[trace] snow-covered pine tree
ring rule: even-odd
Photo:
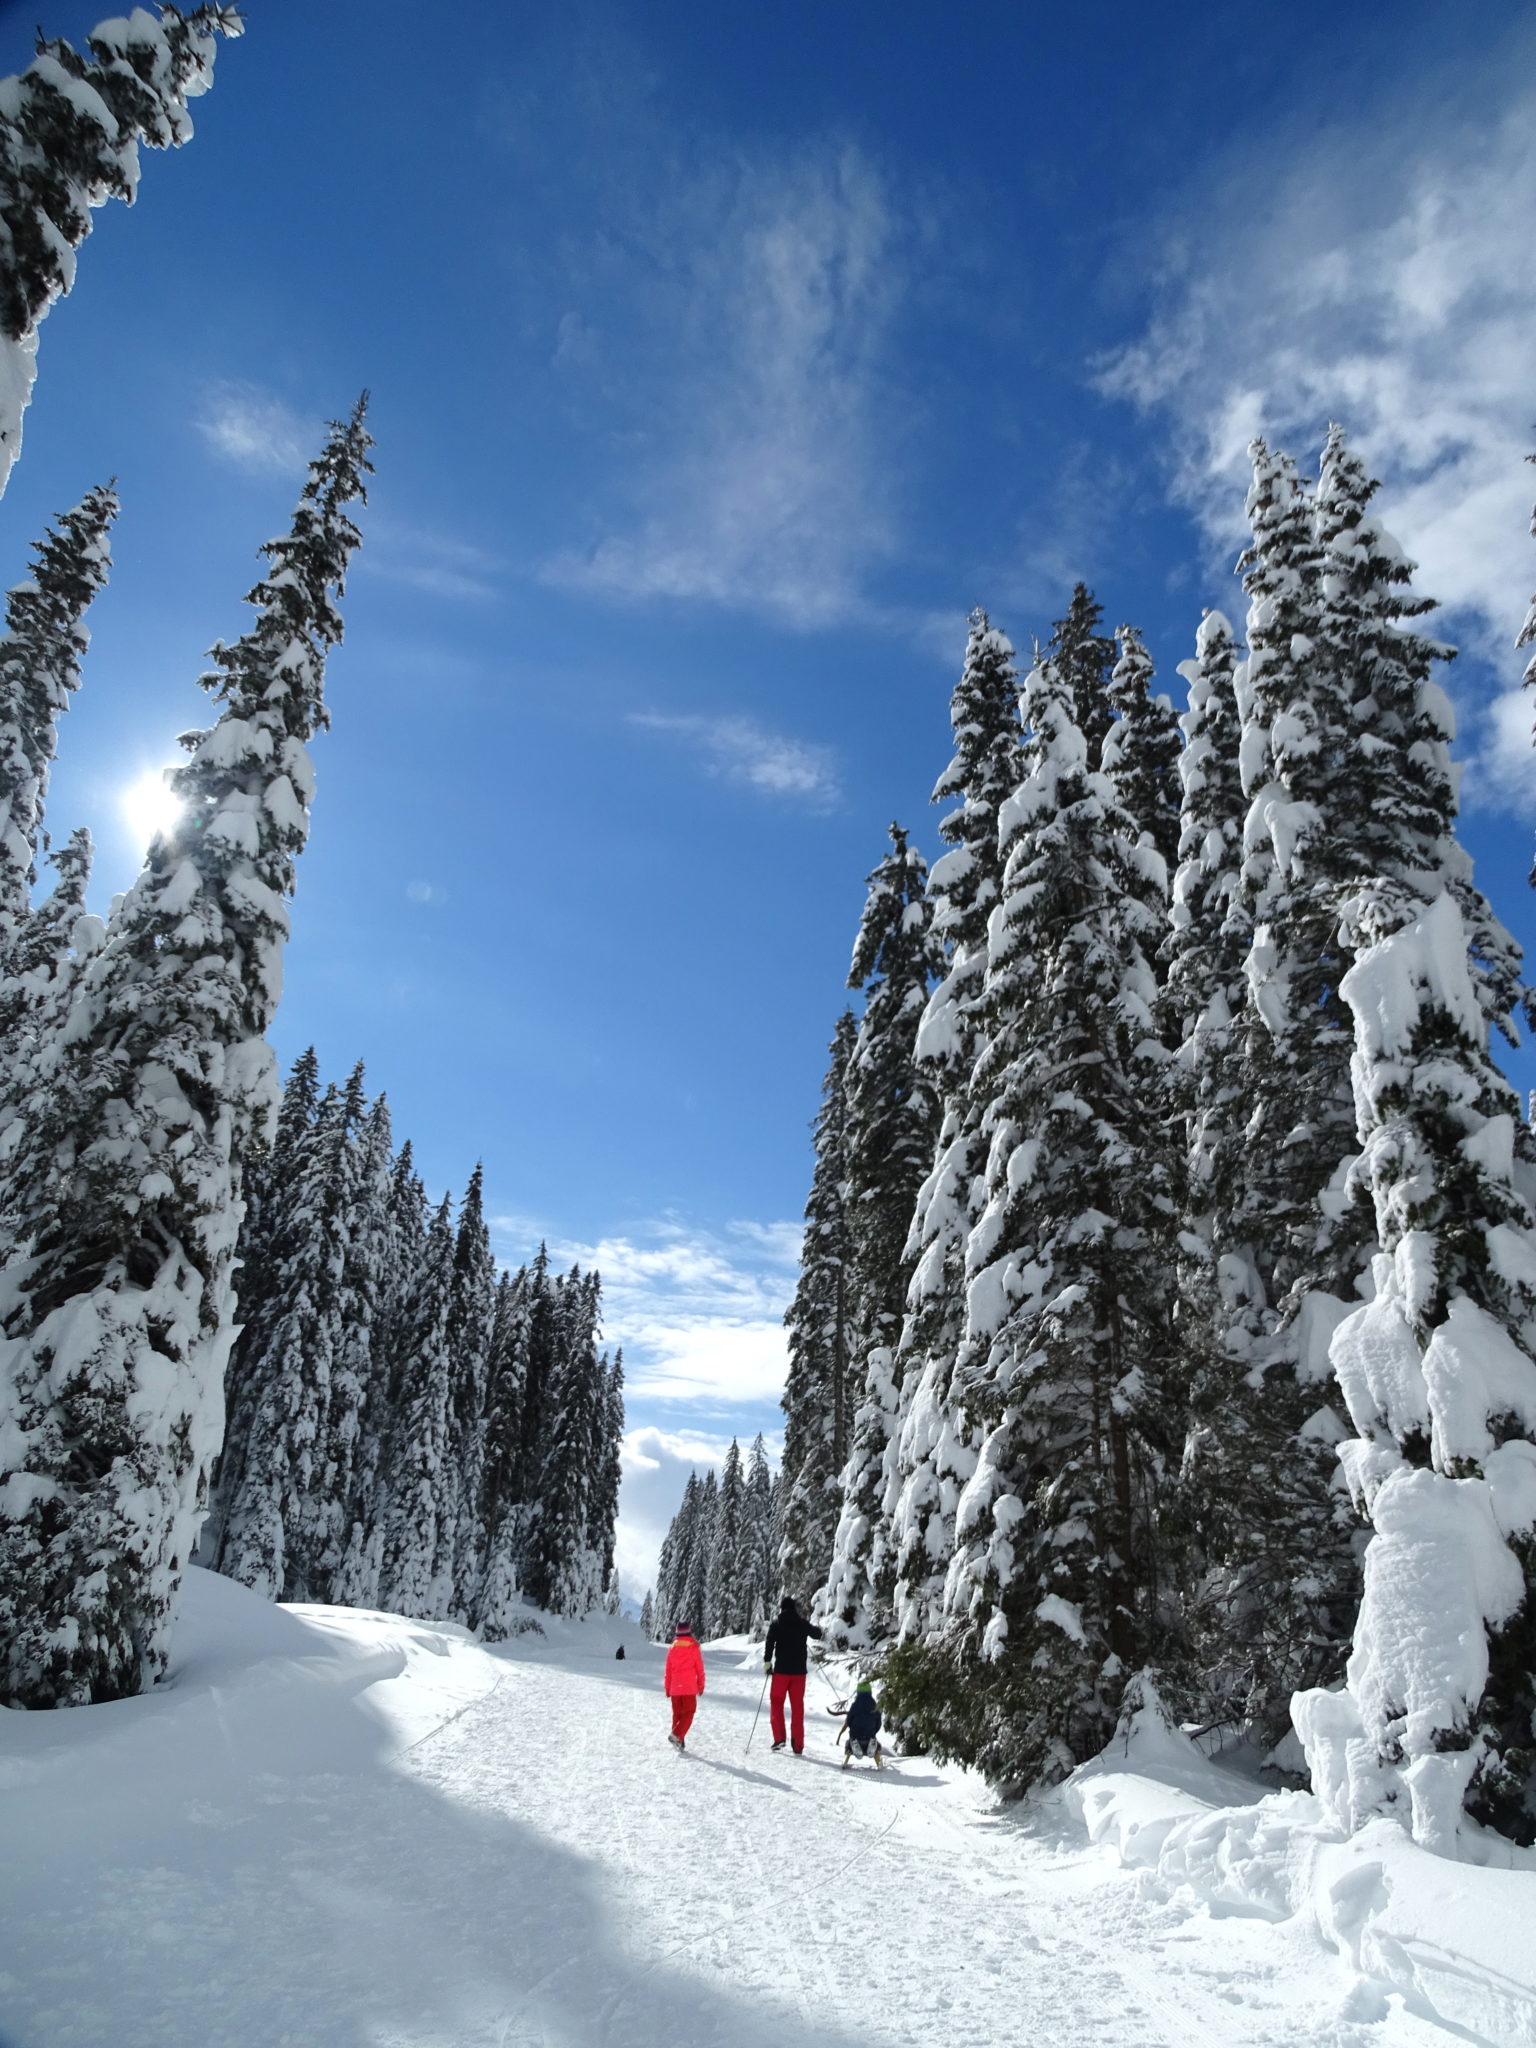
[[[1118,716],[1101,744],[1101,766],[1114,772],[1122,803],[1139,829],[1149,836],[1171,878],[1179,851],[1182,792],[1179,770],[1181,745],[1178,721],[1166,696],[1152,693],[1153,665],[1137,628],[1124,624],[1116,637],[1120,653],[1108,685],[1109,702]]]
[[[1246,807],[1239,767],[1239,724],[1235,679],[1239,655],[1228,618],[1207,610],[1196,635],[1196,656],[1180,666],[1190,690],[1179,767],[1183,796],[1162,1005],[1165,1038],[1176,1054],[1170,1070],[1172,1121],[1180,1138],[1176,1337],[1186,1389],[1187,1440],[1181,1475],[1167,1514],[1191,1548],[1185,1573],[1185,1611],[1200,1717],[1215,1721],[1243,1718],[1251,1688],[1245,1627],[1236,1625],[1249,1596],[1241,1564],[1245,1546],[1264,1542],[1265,1519],[1255,1515],[1243,1460],[1247,1432],[1230,1428],[1234,1378],[1246,1371],[1265,1306],[1245,1250],[1229,1243],[1246,1167],[1239,1030],[1248,996],[1245,962],[1251,937],[1240,888]],[[1229,1352],[1234,1328],[1243,1339]]]
[[[334,1604],[368,1607],[376,1604],[382,1544],[378,1505],[379,1478],[388,1426],[388,1366],[379,1335],[394,1282],[390,1262],[396,1245],[391,1208],[394,1166],[391,1115],[382,1093],[366,1110],[351,1157],[353,1170],[343,1296],[353,1304],[354,1321],[338,1330],[330,1451],[334,1492],[330,1530],[321,1570]]]
[[[62,516],[34,551],[34,576],[6,595],[6,633],[0,639],[0,1169],[25,1135],[19,1118],[40,1052],[55,1038],[72,990],[73,975],[105,935],[99,919],[85,917],[85,897],[91,866],[91,836],[78,830],[53,858],[59,884],[44,904],[31,905],[40,849],[46,842],[42,819],[58,721],[80,679],[80,664],[90,636],[82,620],[111,567],[107,540],[118,502],[112,490],[93,490],[73,511]]]
[[[284,1220],[268,1275],[269,1292],[261,1318],[262,1347],[242,1367],[238,1452],[220,1465],[217,1550],[208,1553],[213,1566],[270,1599],[327,1599],[330,1590],[318,1580],[325,1517],[336,1506],[328,1468],[336,1349],[353,1305],[339,1293],[350,1252],[351,1124],[362,1108],[360,1071],[346,1093],[329,1086],[322,1097],[302,1151],[291,1162],[292,1179],[283,1192]]]
[[[777,1562],[779,1582],[808,1609],[812,1596],[825,1580],[837,1518],[837,1479],[848,1448],[850,1413],[850,1248],[844,1202],[846,1175],[846,1074],[857,1032],[851,1011],[838,1021],[814,1132],[816,1163],[806,1208],[801,1267],[794,1297],[787,1314],[789,1365],[782,1405],[785,1416],[784,1483],[786,1488]]]
[[[849,973],[849,986],[864,991],[864,1009],[845,1075],[845,1222],[849,1242],[850,1378],[859,1392],[848,1457],[840,1477],[841,1502],[827,1584],[818,1603],[836,1642],[862,1645],[889,1634],[894,1561],[883,1511],[894,1473],[901,1379],[898,1343],[912,1264],[906,1247],[919,1188],[931,1168],[940,1109],[931,1075],[916,1060],[916,1038],[931,986],[944,964],[931,931],[925,864],[896,824],[891,825],[891,850],[872,873]]]
[[[327,1300],[329,1375],[328,1397],[309,1484],[301,1508],[302,1541],[298,1553],[290,1547],[291,1566],[301,1565],[310,1600],[338,1603],[337,1581],[352,1538],[360,1438],[369,1413],[376,1272],[375,1260],[365,1255],[358,1241],[367,1221],[362,1185],[364,1131],[368,1111],[363,1064],[358,1061],[340,1092],[342,1134],[329,1162],[331,1181],[325,1206],[334,1219],[328,1234],[335,1248]]]
[[[523,1589],[536,1606],[557,1614],[579,1615],[591,1611],[601,1598],[603,1558],[592,1546],[591,1495],[606,1476],[594,1467],[593,1444],[599,1440],[607,1397],[607,1365],[596,1349],[601,1297],[599,1276],[574,1269],[557,1284],[558,1363],[548,1390],[547,1421],[534,1498],[538,1508],[530,1522],[522,1566]]]
[[[78,976],[68,1017],[30,1093],[27,1134],[10,1165],[8,1210],[19,1226],[0,1273],[0,1440],[9,1446],[0,1522],[0,1606],[6,1650],[5,1698],[32,1707],[114,1698],[142,1690],[163,1674],[182,1571],[195,1541],[223,1419],[222,1378],[235,1327],[234,1267],[246,1151],[272,1105],[271,1055],[264,1042],[278,996],[296,859],[307,838],[313,779],[306,743],[324,721],[324,657],[343,631],[333,600],[359,536],[346,508],[362,495],[368,445],[361,402],[312,465],[289,533],[264,548],[271,568],[249,596],[260,616],[237,644],[216,646],[207,687],[223,708],[212,730],[187,737],[190,758],[170,779],[183,814],[150,848],[141,877],[114,909],[105,944]]]
[[[487,1640],[502,1640],[515,1633],[522,1606],[519,1566],[522,1532],[522,1501],[517,1491],[522,1465],[523,1399],[527,1369],[530,1294],[536,1280],[525,1267],[514,1274],[503,1273],[497,1283],[488,1360],[482,1484],[482,1512],[487,1565],[475,1622]]]
[[[598,1400],[594,1405],[592,1457],[594,1475],[588,1498],[586,1548],[597,1561],[606,1611],[617,1613],[619,1596],[615,1559],[616,1530],[622,1474],[621,1459],[625,1417],[623,1355],[620,1348],[604,1366]],[[607,1609],[607,1592],[611,1587],[614,1605]]]
[[[1102,744],[1112,722],[1111,679],[1119,656],[1115,639],[1098,631],[1104,609],[1084,583],[1076,582],[1065,617],[1056,622],[1045,652],[1055,673],[1064,681],[1072,696],[1075,721],[1085,740],[1089,770],[1100,767]]]
[[[1316,1790],[1339,1821],[1353,1828],[1395,1801],[1410,1806],[1416,1840],[1453,1856],[1463,1806],[1528,1843],[1536,1833],[1530,1797],[1536,1682],[1536,1219],[1514,1159],[1520,1105],[1488,1053],[1488,1025],[1469,964],[1468,932],[1449,888],[1427,902],[1386,878],[1363,888],[1346,906],[1346,933],[1357,954],[1343,981],[1356,1029],[1354,1069],[1363,1153],[1354,1172],[1372,1198],[1382,1249],[1374,1261],[1375,1295],[1337,1325],[1330,1354],[1358,1435],[1341,1449],[1350,1488],[1373,1524],[1345,1691],[1311,1690],[1293,1703]]]
[[[56,750],[57,724],[81,678],[81,663],[90,638],[83,620],[90,604],[105,584],[110,567],[109,534],[119,503],[111,488],[97,488],[58,520],[33,550],[33,575],[5,595],[6,632],[0,639],[0,998],[5,1004],[0,1023],[7,1066],[15,1060],[15,999],[7,985],[13,972],[12,955],[31,918],[47,782]]]
[[[76,976],[105,940],[105,924],[85,907],[93,863],[93,843],[88,829],[79,827],[49,857],[59,880],[44,902],[31,909],[11,941],[8,969],[0,983],[0,1046],[7,1047],[5,1075],[0,1080],[0,1101],[8,1087],[23,1096],[34,1052],[52,1041],[61,1025],[72,996]],[[0,1149],[13,1144],[20,1133],[4,1134],[4,1112],[0,1109]]]
[[[1003,901],[992,920],[982,1045],[972,1086],[987,1144],[984,1204],[967,1244],[966,1329],[954,1389],[982,1440],[976,1467],[958,1502],[942,1639],[905,1642],[887,1663],[886,1701],[931,1744],[1017,1783],[1056,1777],[1099,1749],[1112,1731],[1124,1679],[1159,1654],[1165,1617],[1157,1536],[1159,1360],[1166,1356],[1166,1285],[1149,1248],[1161,1230],[1167,1178],[1162,1152],[1162,1052],[1153,1033],[1157,986],[1151,958],[1164,933],[1167,880],[1159,857],[1125,808],[1111,776],[1090,770],[1069,681],[1044,662],[1025,682],[1026,777],[1000,818],[1007,855]]]
[[[1336,424],[1329,429],[1316,491],[1317,538],[1323,551],[1322,645],[1347,683],[1360,778],[1371,789],[1348,857],[1354,874],[1395,876],[1425,901],[1446,887],[1459,905],[1475,984],[1488,1023],[1513,1045],[1517,1040],[1512,1020],[1523,997],[1521,951],[1475,882],[1471,857],[1456,839],[1457,787],[1447,745],[1454,736],[1454,712],[1433,673],[1435,664],[1455,658],[1455,649],[1407,624],[1437,608],[1435,600],[1412,590],[1413,564],[1368,507],[1379,487]]]
[[[284,1087],[271,1141],[257,1132],[248,1152],[244,1185],[245,1211],[238,1246],[237,1288],[241,1325],[225,1372],[225,1432],[210,1484],[209,1507],[198,1542],[199,1562],[212,1567],[222,1548],[225,1506],[243,1489],[245,1457],[253,1438],[254,1405],[265,1396],[264,1385],[252,1381],[252,1366],[266,1355],[273,1324],[283,1309],[276,1278],[291,1250],[290,1201],[301,1185],[300,1165],[307,1157],[319,1100],[318,1055],[312,1046],[297,1058]]]
[[[668,1640],[678,1619],[691,1619],[682,1603],[686,1596],[697,1526],[700,1483],[695,1469],[686,1481],[678,1510],[670,1523],[661,1547],[658,1565],[654,1619],[656,1639]]]
[[[642,1603],[640,1618],[641,1631],[647,1640],[655,1640],[657,1636],[655,1614],[655,1593],[653,1588],[648,1588]]]
[[[391,1611],[427,1619],[447,1619],[453,1599],[453,1557],[459,1521],[460,1493],[452,1462],[454,1443],[453,1384],[448,1335],[453,1296],[455,1238],[449,1197],[444,1196],[430,1227],[420,1268],[409,1339],[401,1359],[401,1376],[394,1395],[383,1472],[383,1537],[380,1582],[380,1603]]]
[[[460,1206],[447,1341],[452,1376],[453,1462],[459,1499],[459,1521],[454,1543],[454,1618],[470,1622],[479,1612],[486,1566],[485,1431],[490,1345],[493,1334],[496,1278],[483,1207],[483,1165],[477,1162]]]
[[[139,177],[138,145],[164,148],[183,144],[193,133],[186,103],[211,87],[217,37],[240,35],[242,22],[234,6],[210,3],[185,14],[163,6],[159,22],[144,8],[101,24],[88,39],[88,59],[61,40],[38,37],[36,60],[25,72],[0,84],[0,493],[19,451],[22,419],[35,375],[38,323],[73,284],[77,250],[91,229],[90,211],[114,196],[132,204]]]
[[[677,1617],[691,1620],[696,1633],[701,1640],[710,1633],[708,1594],[709,1566],[716,1542],[719,1495],[719,1486],[715,1468],[709,1467],[700,1483],[695,1503],[686,1577],[682,1582]]]
[[[769,1469],[763,1436],[759,1431],[752,1444],[747,1471],[747,1493],[742,1550],[747,1599],[747,1628],[754,1636],[761,1633],[776,1608],[774,1481]]]
[[[1227,1237],[1234,1266],[1246,1256],[1250,1277],[1235,1289],[1224,1348],[1231,1397],[1218,1421],[1239,1495],[1227,1521],[1239,1538],[1230,1566],[1232,1633],[1246,1644],[1249,1713],[1265,1736],[1281,1731],[1292,1689],[1330,1681],[1341,1668],[1359,1595],[1353,1528],[1331,1450],[1345,1426],[1326,1398],[1328,1335],[1356,1295],[1377,1245],[1375,1211],[1345,1180],[1358,1138],[1350,1062],[1357,1032],[1341,993],[1354,948],[1339,907],[1357,889],[1392,883],[1422,903],[1450,893],[1468,937],[1470,970],[1485,1020],[1508,1033],[1519,986],[1519,952],[1474,884],[1465,852],[1455,842],[1450,708],[1431,671],[1451,650],[1413,628],[1430,603],[1411,592],[1411,565],[1367,509],[1375,487],[1336,427],[1330,434],[1313,504],[1286,459],[1255,443],[1254,544],[1247,554],[1250,659],[1237,678],[1244,712],[1243,767],[1250,798],[1244,904],[1255,925],[1247,966],[1251,989],[1238,1087],[1251,1112],[1242,1138],[1246,1163]]]
[[[1291,1691],[1338,1674],[1359,1592],[1350,1514],[1333,1455],[1343,1424],[1330,1401],[1326,1338],[1369,1253],[1341,1183],[1356,1143],[1349,1081],[1350,1023],[1338,989],[1346,964],[1338,936],[1338,898],[1372,793],[1356,743],[1349,679],[1324,642],[1324,562],[1310,493],[1289,457],[1256,440],[1247,508],[1253,539],[1240,560],[1248,593],[1247,658],[1234,672],[1241,721],[1240,764],[1247,803],[1241,913],[1249,931],[1247,1004],[1236,1028],[1236,1096],[1247,1111],[1239,1141],[1243,1167],[1211,1223],[1222,1245],[1221,1315],[1201,1423],[1221,1443],[1220,1468],[1207,1467],[1205,1506],[1239,1712],[1265,1745],[1283,1734]]]
[[[738,1441],[733,1437],[722,1468],[716,1512],[715,1531],[705,1577],[705,1613],[700,1632],[712,1637],[743,1632],[748,1622],[740,1595],[740,1563],[746,1511],[745,1481]]]
[[[965,660],[951,703],[954,756],[935,787],[934,802],[959,799],[938,828],[948,847],[927,878],[933,937],[948,950],[948,971],[930,996],[915,1049],[942,1107],[932,1166],[917,1195],[907,1254],[916,1259],[898,1353],[901,1363],[900,1417],[892,1484],[881,1509],[896,1555],[895,1617],[903,1636],[920,1636],[939,1625],[956,1500],[974,1467],[975,1451],[950,1392],[963,1323],[964,1252],[973,1217],[972,1201],[986,1152],[969,1093],[986,967],[988,922],[999,898],[1003,873],[997,819],[1021,778],[1021,744],[1013,647],[980,609],[972,613]]]

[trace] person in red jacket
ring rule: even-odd
[[[686,1620],[675,1624],[674,1640],[667,1654],[664,1675],[664,1689],[672,1704],[672,1731],[668,1739],[677,1750],[684,1750],[687,1732],[694,1718],[698,1696],[705,1691],[705,1675],[701,1651]]]

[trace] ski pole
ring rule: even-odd
[[[766,1696],[769,1680],[769,1674],[765,1672],[762,1691],[759,1700],[758,1707],[754,1715],[754,1719],[744,1751],[744,1755],[750,1751],[750,1747],[761,1712],[763,1702]]]

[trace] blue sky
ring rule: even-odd
[[[975,602],[1026,647],[1086,577],[1109,616],[1140,623],[1169,690],[1207,603],[1235,613],[1244,442],[1259,427],[1308,459],[1332,415],[1350,425],[1384,480],[1383,511],[1448,607],[1471,843],[1486,887],[1528,946],[1536,941],[1526,869],[1534,784],[1513,640],[1536,576],[1525,451],[1536,442],[1536,152],[1530,10],[1490,4],[1248,10],[909,4],[397,5],[397,0],[253,0],[184,152],[145,158],[140,203],[101,212],[72,296],[45,322],[22,459],[0,508],[0,578],[14,582],[45,519],[115,472],[125,505],[85,686],[67,723],[50,815],[97,831],[103,897],[137,865],[120,796],[200,720],[202,652],[237,630],[258,542],[283,525],[321,422],[370,387],[379,470],[346,609],[276,1043],[285,1062],[312,1040],[332,1075],[363,1057],[434,1186],[460,1187],[482,1156],[502,1254],[521,1258],[540,1239],[601,1266],[633,1378],[624,1560],[639,1583],[688,1461],[777,1419],[782,1314],[810,1163],[807,1136],[867,873],[895,816],[934,850],[928,793],[947,756],[947,698]],[[0,6],[0,72],[26,64],[35,7]],[[79,43],[98,15],[69,1],[43,23]]]

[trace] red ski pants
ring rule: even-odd
[[[785,1721],[784,1706],[787,1697],[790,1707],[791,1745],[796,1755],[803,1751],[805,1741],[804,1702],[806,1673],[794,1674],[775,1674],[772,1679],[770,1693],[770,1711],[772,1738],[776,1744],[785,1741]]]
[[[697,1695],[675,1695],[671,1697],[672,1719],[672,1732],[680,1740],[685,1737],[694,1719],[697,1705]]]

